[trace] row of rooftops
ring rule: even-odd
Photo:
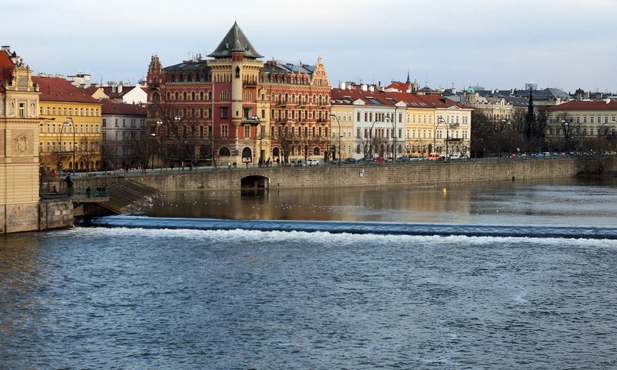
[[[471,108],[451,100],[445,97],[436,95],[425,95],[411,94],[407,92],[402,92],[389,86],[381,88],[370,85],[362,85],[358,86],[349,84],[344,88],[334,88],[331,92],[331,99],[332,105],[360,105],[377,107],[381,106],[385,107],[390,106],[417,108],[440,108],[442,109],[454,106],[465,109]]]

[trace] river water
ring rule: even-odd
[[[81,227],[60,231],[0,236],[0,369],[364,369],[387,368],[414,369],[608,369],[617,367],[617,239],[549,236],[396,235],[381,231],[380,225],[415,222],[468,228],[474,225],[503,225],[525,230],[530,226],[579,228],[590,226],[608,230],[615,227],[616,182],[563,181],[465,185],[443,188],[323,190],[272,190],[256,199],[232,192],[180,192],[158,197],[144,215],[246,219],[331,220],[352,224],[371,221],[376,233],[335,232],[327,227],[317,232],[237,229],[217,230],[179,227],[187,220],[166,219],[167,227]]]

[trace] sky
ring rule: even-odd
[[[341,81],[387,85],[392,81],[405,81],[408,75],[422,87],[463,89],[469,86],[482,86],[488,89],[524,88],[527,82],[536,83],[539,88],[554,87],[571,93],[579,87],[586,91],[617,92],[617,0],[450,0],[428,1],[406,0],[236,0],[218,1],[196,0],[169,1],[149,0],[109,1],[59,0],[42,2],[38,0],[20,0],[2,4],[3,28],[0,43],[11,47],[35,73],[74,75],[80,73],[90,74],[94,82],[120,81],[133,84],[146,77],[151,56],[158,55],[164,67],[177,64],[198,54],[205,57],[214,50],[236,21],[256,50],[268,60],[313,64],[321,57],[332,84],[337,88]]]

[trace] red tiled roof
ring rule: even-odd
[[[12,71],[14,67],[14,64],[5,50],[0,50],[0,89],[4,90],[4,86],[5,86],[11,81],[12,77]]]
[[[98,102],[98,100],[90,96],[85,90],[77,88],[70,82],[61,78],[52,78],[37,76],[32,77],[33,82],[37,84],[41,93],[39,96],[39,101],[60,101],[73,102],[94,103]]]
[[[399,82],[393,81],[391,84],[385,87],[387,89],[395,89],[399,91],[400,92],[405,93],[410,88],[410,84],[405,83],[403,82]],[[412,86],[411,87],[413,90],[413,83],[411,84]]]
[[[388,94],[378,90],[371,91],[369,90],[364,91],[360,88],[353,87],[355,88],[347,89],[334,88],[331,92],[331,99],[334,105],[339,104],[347,104],[351,98],[350,104],[359,99],[363,101],[366,105],[381,106],[390,106],[394,105],[394,102],[390,100]]]
[[[99,88],[100,87],[95,86],[91,86],[89,87],[84,89],[88,95],[93,96]]]
[[[603,100],[583,101],[577,100],[568,102],[558,105],[549,107],[548,109],[553,111],[572,110],[617,110],[617,101],[611,101],[607,102]]]
[[[131,115],[146,116],[147,112],[145,106],[138,104],[119,103],[115,103],[108,99],[102,99],[102,114],[110,114]]]
[[[105,87],[101,87],[101,88],[105,94],[111,98],[121,98],[133,89],[136,87],[134,86],[122,86],[122,91],[118,93],[119,87],[117,86],[114,87],[110,86],[103,86]]]

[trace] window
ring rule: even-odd
[[[224,137],[228,137],[228,125],[221,125],[221,136]]]
[[[229,118],[228,115],[228,107],[221,107],[220,109],[220,113],[221,119],[225,119]]]
[[[250,136],[250,130],[251,126],[249,125],[245,125],[244,128],[244,136],[245,138],[249,138]]]
[[[102,119],[102,127],[106,127],[106,119]]]

